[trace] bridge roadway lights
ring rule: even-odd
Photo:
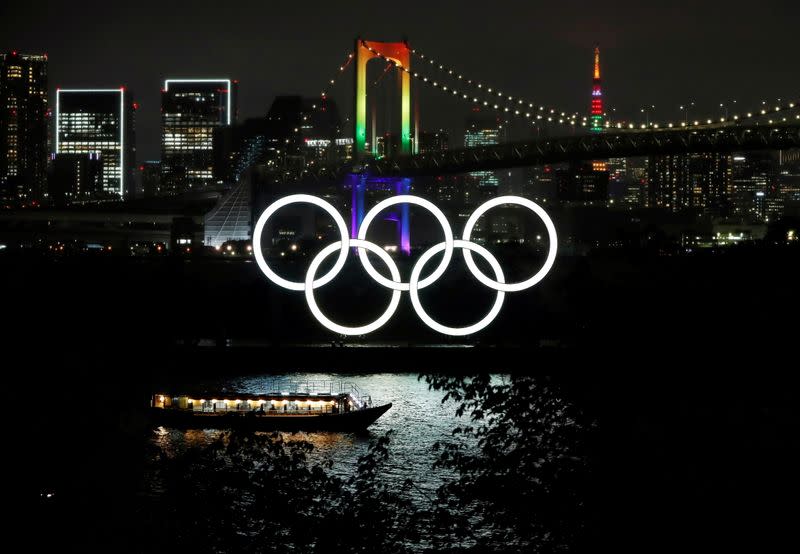
[[[743,151],[800,148],[800,122],[776,125],[759,125],[704,129],[686,129],[629,131],[551,139],[448,151],[440,154],[424,154],[360,162],[360,173],[381,176],[402,176],[406,177],[442,175],[604,158],[692,153],[725,153]],[[297,181],[306,178],[336,178],[353,171],[353,166],[316,167],[314,173],[304,170],[303,174],[279,175],[287,181]]]

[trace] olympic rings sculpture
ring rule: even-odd
[[[258,266],[269,280],[285,289],[304,292],[311,313],[325,328],[343,335],[363,335],[375,331],[391,319],[399,304],[401,292],[409,292],[412,305],[419,318],[430,328],[446,335],[461,336],[476,333],[490,324],[500,312],[506,292],[516,292],[533,287],[543,279],[554,265],[557,249],[557,237],[554,224],[544,209],[531,200],[517,196],[503,196],[492,199],[479,206],[468,219],[461,239],[454,239],[449,223],[441,210],[428,200],[412,195],[400,195],[381,201],[366,214],[360,227],[357,239],[352,239],[344,219],[334,206],[320,198],[305,194],[295,194],[280,199],[268,206],[258,219],[253,234],[253,248]],[[342,239],[325,247],[313,258],[303,282],[289,281],[276,274],[267,264],[262,251],[261,236],[270,217],[279,209],[295,203],[309,203],[322,209],[332,216]],[[506,283],[502,269],[494,256],[482,246],[469,240],[478,219],[491,208],[506,204],[518,205],[533,211],[543,222],[547,230],[549,241],[549,250],[544,264],[540,270],[528,279],[517,283]],[[331,282],[342,269],[351,248],[357,248],[360,260],[367,273],[378,283],[392,290],[390,302],[384,313],[369,324],[357,327],[347,327],[330,320],[318,307],[313,290]],[[486,316],[476,323],[463,327],[451,327],[443,325],[431,318],[421,305],[418,291],[436,282],[446,271],[455,248],[462,249],[467,268],[478,281],[497,292],[495,302]],[[415,263],[408,282],[403,282],[397,265],[384,249],[366,239],[369,226],[380,212],[388,207],[404,203],[417,205],[430,211],[439,222],[444,232],[444,241],[428,249]],[[391,279],[386,278],[376,270],[366,255],[366,251],[374,253],[388,267]],[[421,278],[422,270],[432,257],[440,252],[444,253],[442,261],[428,277]],[[323,277],[317,277],[317,272],[322,262],[337,251],[338,255],[332,268]],[[494,280],[483,273],[475,264],[473,252],[484,258],[494,273]]]

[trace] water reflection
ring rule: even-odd
[[[370,394],[374,405],[393,402],[393,407],[364,433],[322,432],[284,433],[288,439],[310,441],[315,447],[310,459],[317,461],[329,458],[333,463],[333,473],[346,475],[353,471],[359,457],[367,452],[369,439],[393,430],[389,462],[383,473],[391,480],[398,483],[411,478],[422,491],[433,489],[447,474],[431,469],[437,455],[433,447],[437,441],[445,439],[452,440],[451,431],[460,422],[455,413],[455,404],[451,402],[442,403],[442,393],[429,390],[425,381],[413,373],[382,373],[353,375],[338,373],[295,373],[287,374],[266,373],[174,385],[181,387],[179,392],[204,391],[216,391],[229,394],[238,393],[263,394],[269,382],[277,378],[297,381],[329,380],[353,383]],[[206,445],[219,437],[221,432],[217,430],[182,430],[167,428],[159,428],[154,431],[153,440],[168,455],[174,455],[189,447]]]

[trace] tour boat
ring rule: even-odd
[[[213,393],[176,395],[158,392],[151,397],[151,409],[157,423],[161,425],[184,428],[244,428],[256,430],[317,431],[363,431],[391,408],[393,404],[373,405],[370,395],[364,393],[353,385],[337,385],[327,382],[307,383],[269,386],[264,394]]]

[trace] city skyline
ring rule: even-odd
[[[159,93],[164,77],[224,76],[241,81],[241,118],[263,116],[275,95],[290,93],[312,96],[322,91],[350,49],[355,34],[388,40],[407,38],[414,47],[478,78],[538,100],[584,113],[586,92],[591,83],[587,68],[594,42],[602,46],[605,108],[631,115],[645,106],[657,106],[649,116],[678,118],[679,106],[693,101],[700,110],[725,112],[718,104],[735,100],[741,106],[790,95],[800,88],[800,78],[784,64],[792,46],[791,31],[793,4],[777,2],[756,12],[744,9],[745,3],[725,3],[724,7],[673,4],[670,8],[628,6],[609,12],[525,7],[515,3],[482,13],[480,21],[508,29],[497,41],[472,40],[469,27],[478,24],[472,13],[446,14],[430,7],[409,6],[409,13],[425,13],[426,17],[402,19],[400,25],[373,16],[385,8],[371,7],[367,15],[355,10],[351,17],[330,8],[316,8],[313,13],[324,17],[309,19],[295,7],[266,7],[241,2],[228,11],[207,18],[208,10],[188,11],[140,2],[134,13],[121,10],[118,18],[110,17],[107,26],[95,29],[74,15],[82,11],[52,6],[53,16],[41,21],[28,6],[3,6],[4,19],[16,21],[0,50],[49,54],[51,99],[56,87],[81,88],[128,86],[142,104],[136,120],[139,159],[157,159],[159,150]],[[422,130],[444,127],[459,133],[463,111],[456,117],[441,114],[459,110],[436,92],[423,91]],[[177,39],[163,44],[140,40],[143,27],[170,37],[171,30]],[[94,60],[109,68],[102,76],[79,52],[94,48]],[[336,100],[350,96],[349,79],[330,92]],[[140,14],[152,12],[159,16],[137,27]],[[525,50],[526,67],[519,69],[519,52]],[[349,102],[339,102],[351,116]],[[104,40],[109,29],[116,40]],[[723,40],[722,36],[743,38],[748,40]],[[264,31],[259,31],[257,21],[263,21]],[[735,98],[719,93],[725,89]],[[82,4],[90,11],[94,3]],[[698,53],[694,43],[704,45]]]
[[[781,552],[796,541],[795,512],[784,507],[800,494],[795,315],[800,309],[800,80],[796,67],[800,2],[779,0],[502,2],[182,2],[74,0],[0,3],[0,298],[5,316],[0,338],[11,378],[14,456],[24,471],[10,471],[30,525],[21,547],[36,552],[253,552],[469,554],[708,551]]]

